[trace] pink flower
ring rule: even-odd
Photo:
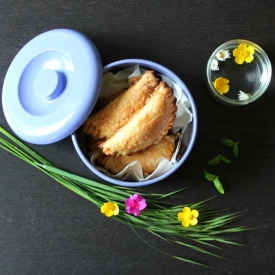
[[[126,209],[127,213],[132,214],[136,215],[134,216],[138,216],[140,215],[140,211],[146,208],[147,205],[145,200],[142,196],[138,194],[133,194],[135,195],[131,195],[130,198],[126,199],[125,203],[126,205]]]

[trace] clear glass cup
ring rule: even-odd
[[[212,96],[221,103],[232,106],[241,106],[252,102],[259,98],[266,90],[271,80],[272,70],[270,61],[264,50],[254,43],[246,40],[238,39],[231,40],[221,45],[213,52],[208,61],[206,69],[206,78],[208,88]]]

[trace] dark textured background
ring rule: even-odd
[[[221,177],[226,194],[217,198],[214,203],[230,212],[245,211],[237,225],[262,226],[261,229],[232,235],[232,240],[242,242],[243,247],[223,245],[220,253],[230,260],[222,260],[191,251],[183,247],[174,247],[140,230],[139,234],[157,248],[212,265],[214,269],[206,269],[170,258],[153,250],[140,240],[130,228],[104,217],[94,205],[66,189],[45,175],[0,149],[0,274],[16,275],[23,274],[138,274],[273,274],[275,269],[274,227],[275,193],[275,152],[274,77],[265,95],[249,106],[234,108],[224,106],[213,99],[208,92],[203,80],[207,60],[214,49],[225,41],[237,38],[252,40],[265,50],[273,65],[275,60],[275,30],[274,26],[275,4],[274,0],[260,1],[251,0],[235,1],[200,0],[170,1],[157,0],[145,1],[86,1],[1,0],[0,5],[0,81],[2,86],[7,69],[12,60],[21,48],[32,38],[45,31],[58,28],[70,28],[82,32],[92,39],[100,52],[103,64],[127,58],[140,58],[155,61],[171,69],[186,83],[196,102],[199,118],[199,129],[195,145],[188,159],[176,173],[160,183],[142,189],[147,192],[166,193],[188,185],[193,187],[182,193],[182,202],[196,202],[218,194],[212,184],[204,179],[203,170],[207,168],[207,161],[219,153],[232,157],[221,143],[221,138],[229,138],[240,142],[239,160],[233,159],[231,165],[221,165],[214,169]],[[84,165],[77,156],[70,137],[57,143],[43,146],[29,146],[61,168],[93,179],[97,179]],[[0,125],[9,130],[1,108]]]

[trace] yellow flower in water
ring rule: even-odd
[[[112,202],[106,202],[108,203],[104,203],[101,207],[101,213],[106,215],[107,217],[111,217],[113,215],[118,215],[119,213],[119,208],[117,204]]]
[[[246,44],[241,43],[238,47],[233,50],[233,55],[235,58],[235,62],[240,65],[243,64],[244,60],[247,63],[249,63],[253,61],[254,57],[253,55],[255,51],[254,47],[251,46]]]
[[[228,79],[221,77],[217,78],[213,83],[213,84],[215,88],[218,92],[218,94],[219,92],[222,96],[225,92],[226,94],[229,90],[230,86],[228,85],[229,81]]]
[[[199,216],[199,212],[196,210],[192,210],[188,207],[183,207],[182,212],[179,212],[178,215],[178,221],[180,221],[182,222],[182,226],[187,227],[190,225],[196,225],[198,222],[197,217]]]

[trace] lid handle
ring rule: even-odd
[[[34,81],[33,86],[36,95],[39,97],[49,101],[54,99],[56,98],[63,92],[65,84],[64,77],[61,72],[50,69],[44,69],[38,73]]]

